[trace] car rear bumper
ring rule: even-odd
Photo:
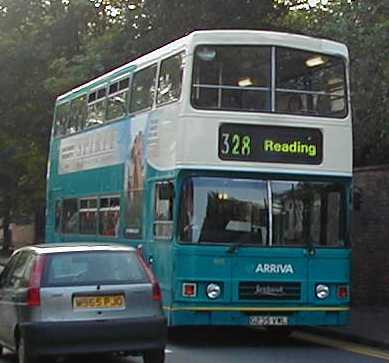
[[[167,338],[167,330],[165,317],[156,317],[154,318],[120,319],[68,322],[69,321],[49,322],[41,322],[25,323],[21,325],[21,330],[28,344],[28,350],[33,355],[69,354],[121,352],[138,353],[154,349],[164,349]]]

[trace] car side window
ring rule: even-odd
[[[21,284],[20,287],[28,287],[30,281],[31,275],[37,256],[33,253],[29,253],[29,255],[25,263],[25,267],[23,275],[20,281]]]
[[[10,278],[8,279],[6,283],[6,287],[14,288],[27,287],[28,281],[26,281],[25,277],[26,263],[31,256],[31,255],[28,251],[24,251],[19,254],[19,255],[10,273]]]
[[[17,253],[13,255],[5,266],[0,278],[0,287],[2,288],[7,287],[9,281],[13,270],[20,253]]]

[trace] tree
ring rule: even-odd
[[[388,89],[389,79],[389,59],[387,55],[389,51],[389,3],[385,0],[366,1],[360,0],[347,1],[343,0],[322,1],[315,6],[307,9],[308,1],[304,0],[288,0],[288,6],[292,9],[298,9],[287,13],[279,23],[280,27],[287,30],[331,39],[343,42],[349,47],[351,62],[351,94],[353,109],[354,135],[354,165],[358,166],[388,163],[389,159],[389,108],[387,107],[389,95]]]
[[[71,59],[79,52],[86,37],[94,37],[103,26],[97,26],[104,21],[92,3],[78,0],[74,0],[70,3],[58,0],[47,1],[39,0],[0,0],[0,122],[2,129],[0,141],[0,153],[11,147],[14,151],[12,157],[0,158],[0,217],[3,221],[6,248],[10,235],[8,227],[11,219],[21,213],[35,213],[38,217],[43,214],[45,199],[45,180],[48,144],[54,102],[57,95],[74,84],[75,80],[69,77],[64,83],[52,82],[53,63],[63,59]],[[39,227],[41,235],[43,226]],[[84,75],[80,75],[80,79],[84,79]]]

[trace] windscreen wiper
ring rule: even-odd
[[[314,245],[314,243],[313,243],[311,238],[310,237],[307,241],[307,252],[309,256],[314,256],[316,253],[316,249]]]
[[[227,249],[227,253],[232,254],[238,251],[238,250],[241,246],[245,244],[244,242],[239,242],[231,244],[231,246]]]

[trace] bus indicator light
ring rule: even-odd
[[[347,285],[340,285],[342,286],[338,286],[337,292],[338,298],[343,299],[344,299],[348,298],[349,294],[348,287]]]
[[[194,283],[184,283],[183,286],[182,293],[184,297],[196,297],[197,293],[197,285]]]

